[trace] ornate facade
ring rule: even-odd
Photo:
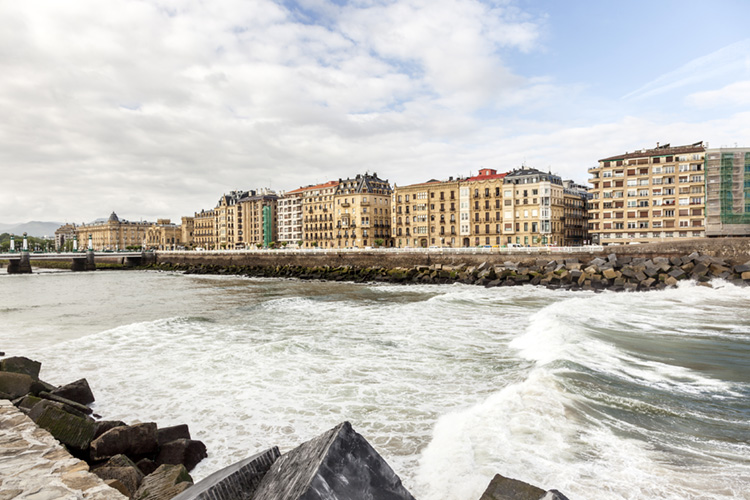
[[[120,219],[113,211],[107,221],[96,223],[79,225],[76,229],[76,235],[78,242],[78,250],[88,249],[88,240],[90,235],[94,251],[115,251],[136,248],[142,248],[145,244],[147,231],[154,223],[145,221],[135,222]]]

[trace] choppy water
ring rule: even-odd
[[[86,376],[95,392],[97,413],[129,422],[157,421],[161,426],[187,422],[194,436],[206,443],[210,455],[192,474],[197,478],[275,444],[286,451],[346,419],[383,454],[415,496],[422,500],[477,500],[495,472],[566,493],[573,499],[668,498],[715,499],[750,498],[750,289],[717,282],[712,290],[687,283],[674,290],[644,293],[591,293],[555,291],[532,287],[486,289],[473,286],[401,286],[252,279],[136,272],[95,272],[0,276],[0,350],[43,360],[42,377],[59,384]]]

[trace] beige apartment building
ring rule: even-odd
[[[704,162],[705,148],[702,141],[691,145],[672,147],[668,144],[601,159],[598,165],[589,169],[591,186],[589,205],[589,230],[593,242],[604,245],[613,244],[641,243],[668,240],[672,238],[696,238],[705,237],[705,191]]]
[[[157,222],[149,227],[146,231],[144,249],[151,250],[175,250],[183,246],[182,237],[182,228],[178,225],[172,223],[170,219],[157,219]]]
[[[335,247],[334,240],[334,198],[338,184],[338,180],[300,188],[302,192],[303,224],[303,239],[305,248],[331,248]]]
[[[563,223],[565,210],[563,181],[559,176],[528,167],[523,167],[510,172],[504,177],[503,197],[503,230],[506,244],[518,244],[524,246],[540,246],[545,245],[564,246],[566,243]]]
[[[493,169],[484,168],[479,170],[478,175],[470,177],[461,181],[462,190],[461,195],[462,208],[460,233],[462,238],[462,246],[500,246],[506,243],[503,239],[503,234],[510,234],[513,225],[503,226],[504,216],[504,206],[511,206],[510,198],[506,197],[504,202],[503,192],[507,173],[499,173]],[[466,204],[468,200],[468,222],[466,216]]]
[[[358,174],[353,178],[338,181],[334,197],[334,209],[333,213],[335,238],[334,246],[338,248],[360,248],[374,246],[392,246],[391,235],[391,200],[392,190],[388,181],[378,178],[376,173],[365,175]]]
[[[147,231],[154,223],[145,221],[133,222],[120,219],[113,211],[107,221],[90,224],[82,224],[76,227],[76,235],[79,250],[84,250],[88,248],[89,235],[90,235],[94,251],[112,251],[125,250],[131,248],[142,248],[145,244]]]
[[[394,187],[391,199],[392,218],[391,218],[394,246],[399,247],[425,247],[429,246],[452,247],[460,246],[459,227],[459,181],[451,179],[445,181],[431,180],[425,183]]]
[[[73,223],[63,225],[55,231],[55,249],[58,251],[73,251],[73,243],[76,239],[76,225]]]
[[[244,248],[244,239],[242,233],[242,209],[239,204],[240,199],[248,196],[249,192],[236,190],[224,195],[220,198],[214,211],[215,224],[214,229],[214,248],[219,249],[227,249]]]
[[[193,247],[209,250],[215,249],[216,233],[216,217],[213,209],[203,210],[195,213],[193,218],[194,222],[193,237]]]
[[[194,243],[195,217],[185,216],[181,218],[181,238],[182,246],[187,249],[191,249],[195,247]]]
[[[717,148],[707,149],[705,153],[706,199],[706,236],[710,237],[733,236],[750,236],[750,148],[746,147],[736,148]]]

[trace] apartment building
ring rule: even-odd
[[[603,245],[660,241],[672,238],[697,238],[705,236],[705,176],[704,165],[705,147],[701,141],[693,144],[673,147],[669,144],[659,145],[655,148],[629,152],[599,160],[599,164],[589,169],[591,186],[589,205],[589,230],[593,242]]]
[[[178,225],[172,223],[170,219],[157,219],[157,222],[149,227],[146,231],[144,243],[145,249],[156,250],[175,250],[183,246],[182,233],[182,228]]]
[[[303,230],[304,248],[334,248],[334,198],[339,181],[331,181],[326,183],[309,186],[302,188]]]
[[[509,172],[504,178],[503,197],[503,225],[505,242],[527,246],[553,245],[558,246],[565,245],[563,220],[565,211],[563,182],[560,176],[532,168],[524,167]]]
[[[303,196],[302,188],[284,193],[277,201],[278,238],[278,242],[285,246],[293,246],[300,245],[303,239],[303,210],[302,206]]]
[[[750,147],[734,148],[717,148],[707,149],[705,153],[706,199],[706,236],[710,237],[729,236],[750,236]]]
[[[502,235],[512,230],[510,226],[504,232],[503,223],[503,190],[507,173],[498,173],[493,169],[484,168],[479,170],[478,175],[461,180],[462,191],[460,197],[462,206],[460,231],[463,246],[500,246],[504,243]],[[467,222],[466,217],[467,211],[469,217]],[[468,201],[468,210],[465,209]]]
[[[244,241],[242,225],[243,221],[242,213],[242,209],[239,205],[239,201],[249,195],[249,191],[243,191],[235,190],[223,195],[219,200],[214,210],[215,223],[214,244],[213,248],[222,249],[227,249],[244,248]]]
[[[388,181],[378,178],[376,173],[365,175],[358,174],[353,178],[339,180],[334,194],[333,215],[335,243],[335,248],[360,248],[372,246],[392,246],[391,233],[391,201],[392,189]]]
[[[391,198],[393,244],[397,247],[425,247],[429,246],[450,247],[460,246],[459,225],[459,209],[460,205],[459,190],[459,181],[451,178],[447,181],[431,180],[427,182],[400,187],[394,187]],[[469,217],[467,200],[466,218],[468,222]]]
[[[563,217],[563,246],[581,246],[589,243],[588,228],[588,213],[587,206],[589,194],[588,193],[588,187],[576,183],[571,180],[563,180],[563,194],[564,198]]]
[[[194,213],[193,222],[193,247],[209,250],[216,249],[216,226],[216,218],[214,209],[209,209]]]
[[[181,236],[182,246],[187,249],[191,249],[195,247],[194,242],[195,218],[188,216],[183,216],[181,219]]]
[[[73,242],[76,238],[76,226],[73,222],[69,224],[65,224],[59,227],[55,232],[55,249],[58,251],[73,251]]]
[[[239,222],[237,240],[234,248],[243,248],[262,247],[267,248],[277,241],[278,237],[277,208],[278,194],[267,188],[246,192],[244,197],[237,201],[238,213],[241,218]]]

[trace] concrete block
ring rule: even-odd
[[[385,500],[414,500],[414,498],[403,486],[400,479],[385,461],[362,436],[355,432],[347,421],[303,444],[276,460],[262,480],[252,500],[357,500],[366,498]]]
[[[280,456],[278,448],[273,447],[220,470],[212,474],[177,496],[172,500],[224,500],[247,499],[252,498],[263,477],[267,473],[271,466]]]

